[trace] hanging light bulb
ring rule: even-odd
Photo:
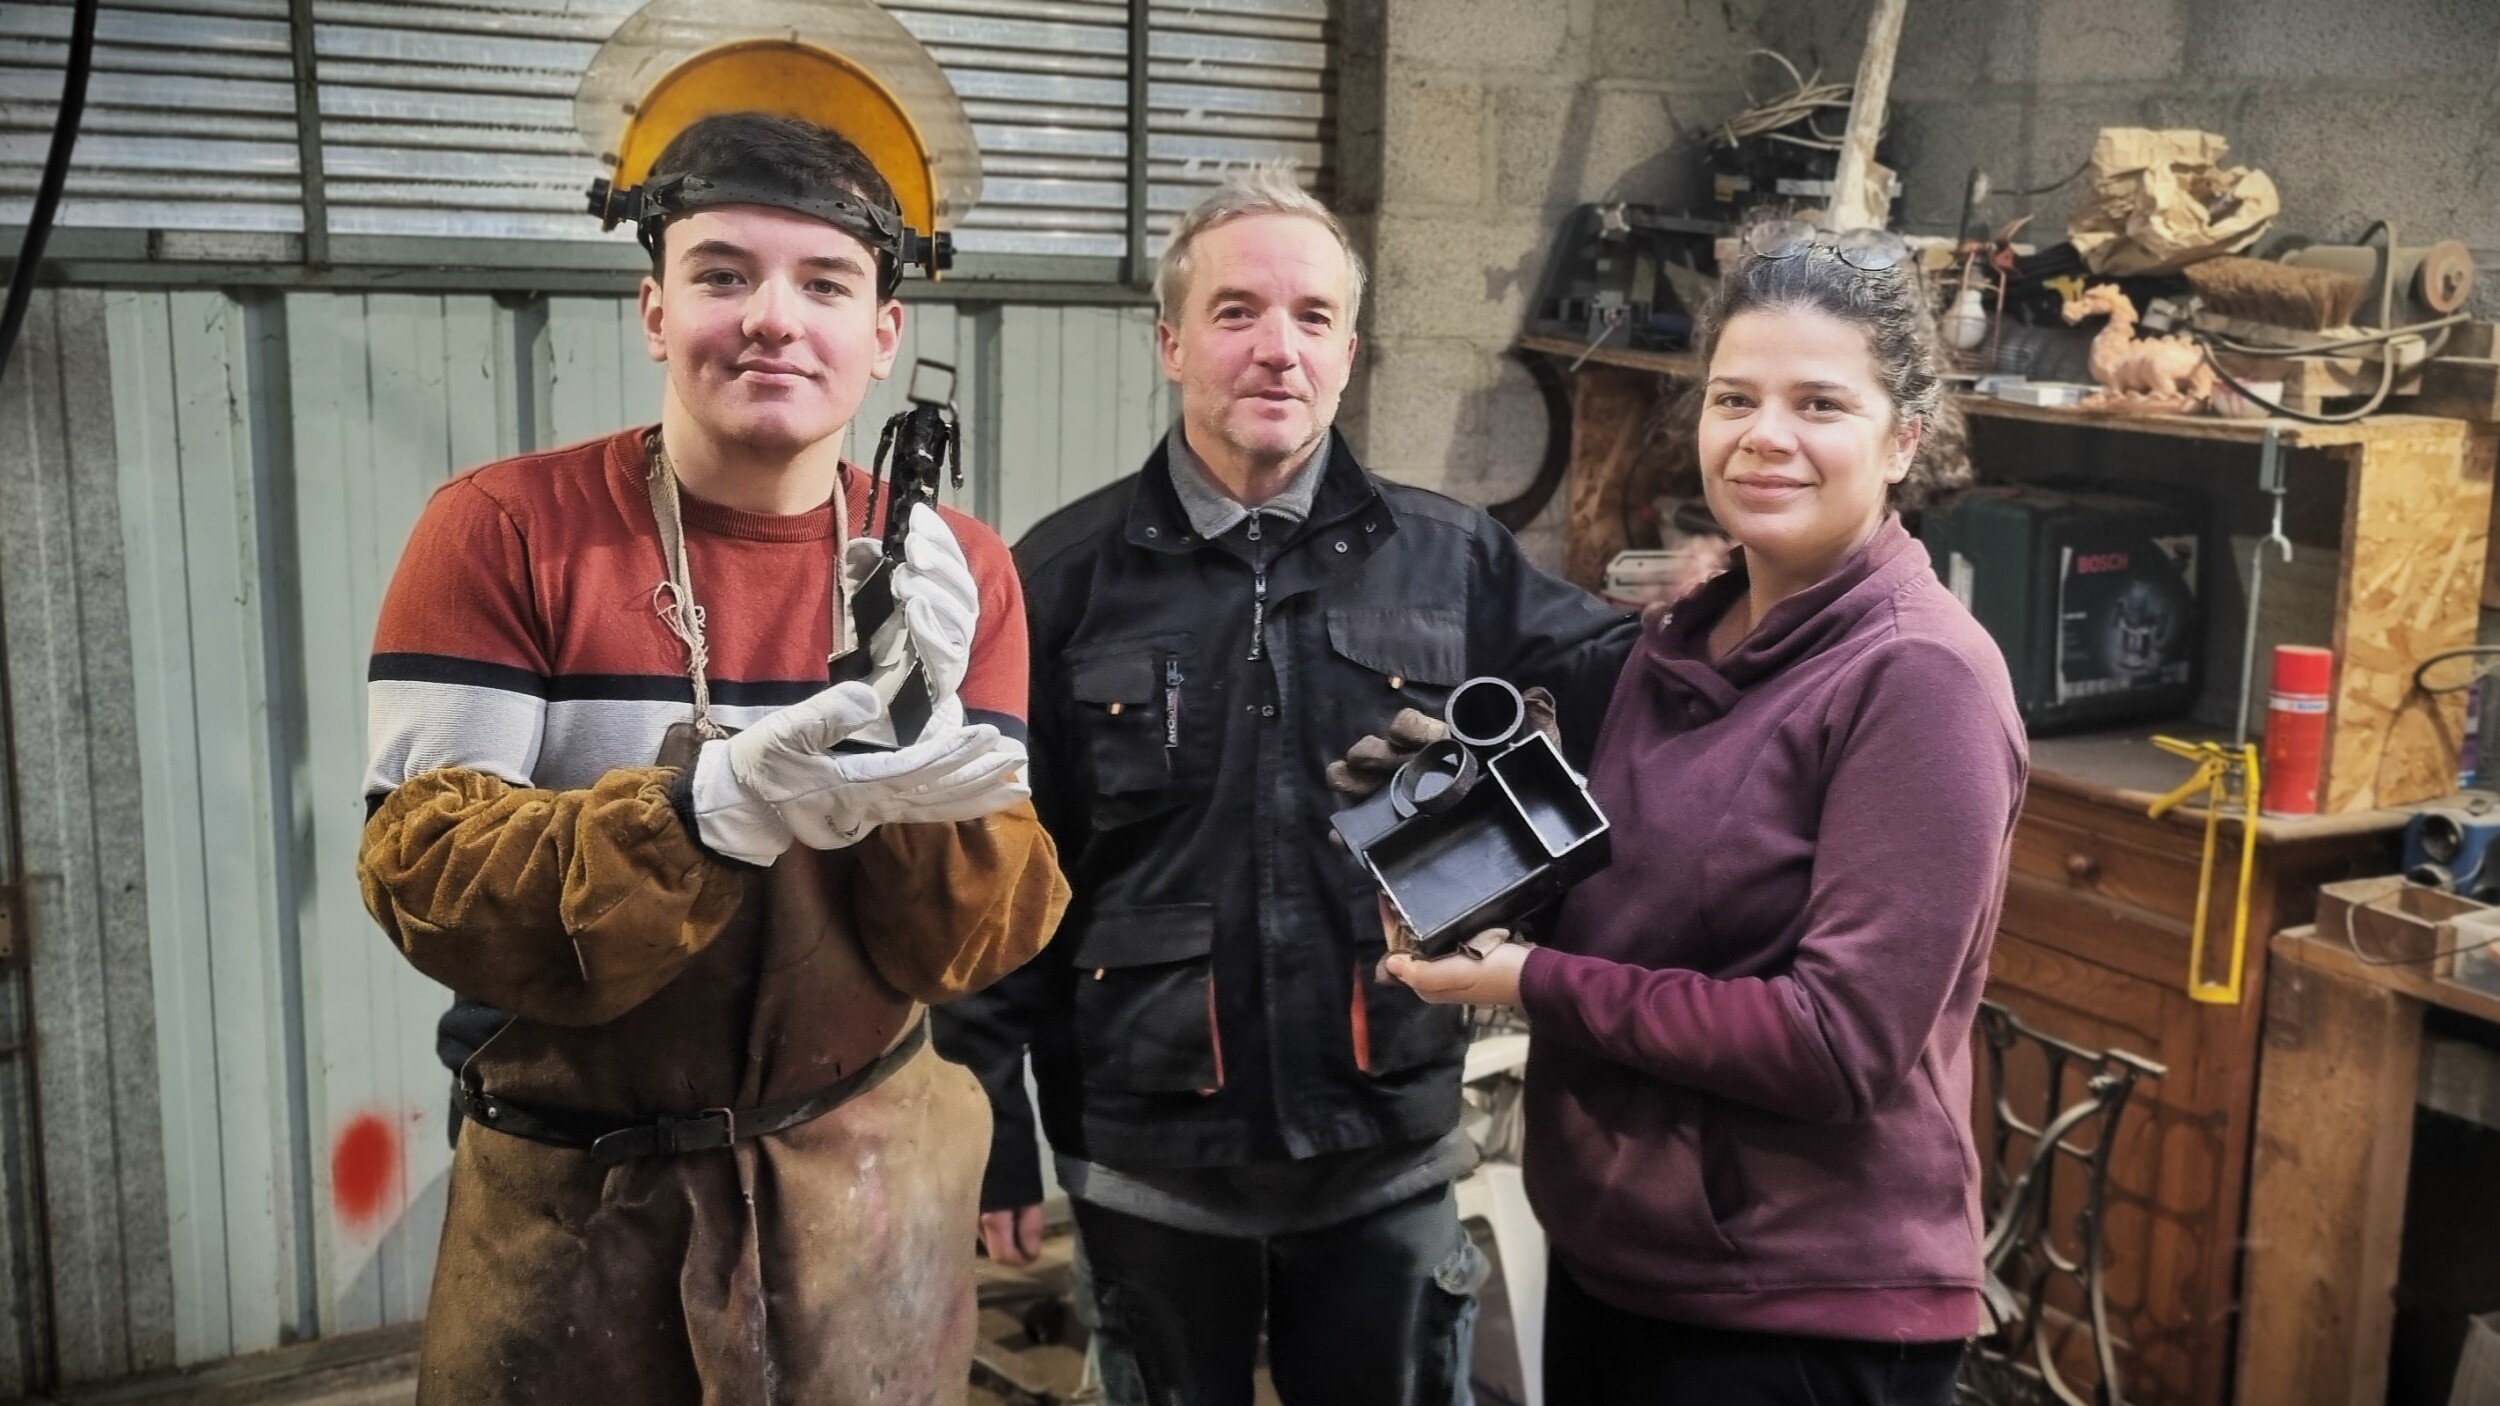
[[[1952,307],[1940,321],[1940,331],[1948,343],[1957,350],[1966,352],[1977,348],[1987,336],[1989,320],[1982,298],[1983,289],[1975,285],[1966,285],[1961,289]]]

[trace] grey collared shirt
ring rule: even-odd
[[[1165,439],[1173,484],[1185,513],[1202,540],[1214,541],[1231,531],[1255,511],[1232,497],[1188,444],[1182,424],[1176,423]],[[1256,507],[1256,512],[1278,516],[1297,523],[1307,519],[1326,468],[1332,436],[1324,433],[1316,449],[1279,494]]]

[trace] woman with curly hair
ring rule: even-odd
[[[1943,413],[1933,324],[1897,240],[1757,230],[1704,323],[1707,375],[1697,429],[1707,502],[1737,547],[1729,570],[1646,621],[1597,738],[1590,786],[1612,822],[1612,865],[1570,894],[1542,947],[1500,946],[1484,959],[1391,957],[1387,970],[1430,999],[1524,1006],[1536,1034],[1528,1076],[1526,1184],[1553,1248],[1544,1351],[1546,1400],[1573,1403],[1912,1403],[1943,1406],[1980,1315],[1980,1167],[1971,1132],[1972,1036],[2027,771],[2026,743],[2001,653],[1939,580],[1897,513],[1932,485],[1920,470],[1922,436]]]

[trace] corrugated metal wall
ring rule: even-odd
[[[364,918],[351,873],[362,817],[363,669],[379,595],[424,495],[462,466],[653,417],[661,384],[627,298],[203,291],[46,293],[0,394],[0,579],[32,961],[0,965],[0,1396],[38,1380],[48,1357],[65,1382],[96,1381],[409,1318],[422,1311],[442,1209],[444,1081],[430,1048],[444,994],[406,969]],[[634,0],[314,0],[329,226],[336,234],[441,237],[440,262],[462,264],[459,241],[600,238],[574,210],[589,166],[571,126],[575,77]],[[288,0],[115,0],[109,6],[62,228],[185,230],[194,241],[301,229]],[[930,46],[962,94],[987,161],[987,196],[959,233],[967,254],[1116,256],[1126,252],[1128,0],[910,0],[891,9]],[[1012,539],[1057,505],[1133,469],[1170,421],[1147,308],[914,304],[897,378],[872,390],[850,452],[867,458],[919,355],[955,364],[972,478],[960,500]],[[1226,163],[1292,154],[1325,182],[1329,140],[1327,0],[1153,0],[1149,52],[1148,225],[1155,239]],[[0,0],[0,224],[23,220],[58,98],[69,0]]]
[[[92,1381],[420,1315],[443,1210],[445,1077],[432,1056],[433,1023],[448,998],[393,954],[363,914],[352,871],[362,821],[363,671],[378,602],[408,528],[431,490],[458,469],[538,444],[575,440],[656,414],[660,381],[626,299],[304,293],[256,297],[160,291],[46,295],[7,388],[0,477],[14,509],[0,526],[0,567],[25,797],[46,1136],[32,1138],[32,1103],[0,1081],[0,1315],[39,1335],[32,1152],[42,1153],[64,1376]],[[955,362],[973,466],[968,504],[1012,538],[1057,504],[1136,468],[1170,416],[1146,309],[915,307],[903,353]],[[872,394],[853,453],[864,456],[906,386],[902,373]],[[19,1381],[30,1347],[0,1330],[0,1393]],[[0,1032],[12,990],[0,968]]]
[[[633,0],[316,0],[313,10],[329,227],[334,234],[580,241],[607,238],[580,211],[592,163],[574,128],[573,89],[598,46],[638,4]],[[102,11],[96,76],[61,226],[290,232],[303,229],[288,0],[124,0]],[[986,165],[985,195],[957,234],[965,254],[1119,256],[1127,252],[1128,0],[914,0],[886,7],[933,52],[965,103]],[[1149,225],[1155,240],[1223,164],[1292,154],[1324,181],[1330,131],[1327,0],[1154,0],[1149,12]],[[21,222],[43,156],[67,47],[69,0],[0,4],[0,222]]]
[[[9,717],[29,918],[14,959],[0,966],[0,1396],[33,1386],[47,1355],[78,1378],[103,1378],[170,1364],[174,1346],[164,1139],[147,905],[133,675],[103,294],[38,294],[0,398],[0,615],[5,615]]]
[[[270,514],[268,478],[279,465],[275,406],[257,398],[254,371],[269,369],[274,308],[207,293],[110,296],[107,314],[146,850],[145,881],[155,1004],[177,1355],[186,1361],[276,1339],[300,1321],[298,1266],[304,1249],[293,1212],[302,1178],[301,996],[276,784],[280,742],[272,683],[274,625],[262,564]]]

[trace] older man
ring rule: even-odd
[[[1156,1405],[1247,1406],[1263,1320],[1275,1384],[1289,1406],[1463,1401],[1478,1260],[1456,1219],[1450,1185],[1472,1156],[1458,1125],[1464,1017],[1373,979],[1384,945],[1374,891],[1328,836],[1327,765],[1407,706],[1437,712],[1450,686],[1477,672],[1546,685],[1589,715],[1564,735],[1585,744],[1636,627],[1629,619],[1529,564],[1510,535],[1473,507],[1373,477],[1331,427],[1353,360],[1364,274],[1339,222],[1280,168],[1240,175],[1183,217],[1158,277],[1161,359],[1182,393],[1182,418],[1141,470],[1038,525],[1015,550],[1033,628],[1032,754],[1035,801],[1073,882],[1067,931],[1035,965],[940,1014],[940,1045],[981,1072],[1000,1122],[983,1203],[991,1252],[1012,1263],[1030,1252],[1041,1195],[1019,1057],[1032,1051],[1047,1132],[1093,1268],[1107,1345],[1133,1355]]]

